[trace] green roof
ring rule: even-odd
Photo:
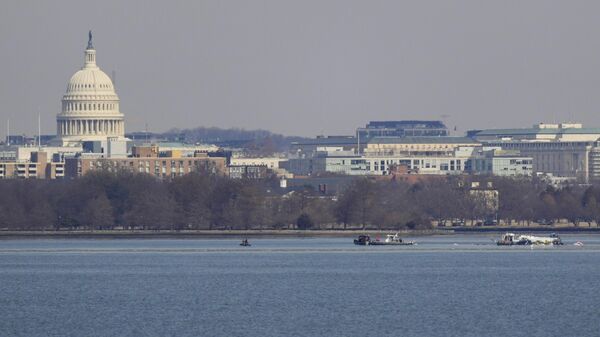
[[[370,144],[376,144],[380,143],[387,144],[445,144],[443,143],[452,144],[479,144],[479,142],[467,137],[461,137],[442,136],[438,137],[374,137],[367,142]]]

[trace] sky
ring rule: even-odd
[[[55,134],[55,121],[68,80],[82,65],[88,30],[93,30],[98,65],[110,76],[114,70],[116,86],[126,120],[126,132],[145,130],[160,132],[175,128],[211,127],[255,129],[260,128],[287,135],[309,136],[350,134],[371,120],[442,119],[458,135],[469,129],[527,127],[539,122],[579,121],[590,127],[600,127],[600,1],[507,0],[499,1],[301,0],[129,1],[113,0],[91,1],[43,1],[3,0],[0,9],[0,135],[6,135],[6,120],[10,120],[11,134],[37,133],[37,115],[41,114],[42,134]]]

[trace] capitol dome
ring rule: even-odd
[[[84,66],[72,76],[67,85],[66,92],[62,100],[62,111],[57,116],[57,133],[63,144],[67,145],[84,141],[105,140],[110,137],[124,138],[124,117],[119,108],[119,100],[111,79],[96,64],[96,51],[92,44],[92,36],[90,31],[88,45],[84,53]]]
[[[101,70],[98,67],[94,68],[84,68],[84,69],[77,71],[71,78],[67,86],[67,94],[74,95],[80,94],[97,93],[116,95],[114,89],[111,79]]]

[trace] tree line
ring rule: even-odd
[[[287,151],[292,142],[305,141],[306,137],[286,136],[265,130],[248,130],[237,128],[224,129],[215,127],[198,127],[191,129],[173,129],[160,135],[161,137],[175,141],[180,141],[193,144],[197,142],[221,145],[232,145],[243,148],[247,154],[268,156],[278,152]]]
[[[471,182],[475,177],[445,177],[413,183],[390,180],[380,181],[367,178],[356,178],[344,190],[333,196],[324,195],[310,186],[288,190],[280,189],[277,178],[262,180],[238,180],[204,174],[191,174],[168,180],[160,180],[148,175],[125,172],[113,173],[97,171],[75,180],[0,180],[0,229],[25,230],[57,230],[144,229],[148,230],[227,229],[426,229],[438,224],[498,219],[505,223],[521,223],[567,221],[577,224],[600,222],[600,186],[575,186],[556,189],[538,179],[487,178],[481,186],[491,183],[498,196],[496,201],[493,194],[473,193]]]

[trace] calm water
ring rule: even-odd
[[[562,236],[567,245],[560,247],[497,247],[491,244],[493,236],[452,236],[416,238],[420,245],[412,247],[357,247],[348,239],[251,239],[252,248],[238,247],[239,240],[220,239],[202,240],[3,240],[0,245],[0,336],[600,336],[600,235]],[[583,248],[571,245],[578,240],[585,242]]]

